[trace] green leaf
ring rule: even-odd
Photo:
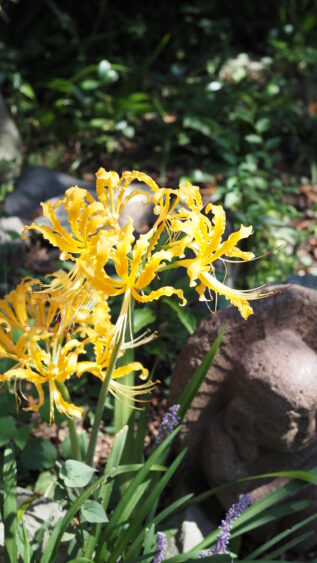
[[[104,523],[108,522],[107,516],[101,504],[96,501],[92,500],[86,500],[81,509],[81,513],[84,520],[90,523]]]
[[[224,334],[226,329],[226,324],[221,330],[215,341],[212,345],[210,349],[207,353],[198,367],[193,374],[183,390],[178,397],[175,402],[181,405],[179,413],[179,417],[183,418],[197,393],[211,366],[215,356],[219,348]]]
[[[209,138],[212,138],[212,132],[209,125],[203,120],[195,116],[186,116],[183,121],[183,127],[186,128],[192,129],[196,131]]]
[[[89,440],[88,435],[86,431],[80,432],[77,437],[79,445],[81,457],[83,459],[85,459],[87,453]],[[72,454],[72,446],[69,433],[68,433],[66,437],[63,441],[61,445],[61,452],[64,459],[70,459],[73,457]]]
[[[147,352],[164,360],[166,357],[166,346],[163,340],[159,338],[158,339],[150,342],[150,344],[146,345],[146,348]]]
[[[13,418],[11,417],[4,417],[0,418],[0,447],[1,447],[9,442],[13,437],[15,433],[15,422]]]
[[[143,554],[145,555],[150,553],[150,550],[152,546],[153,542],[154,534],[155,530],[155,526],[152,524],[146,532],[146,536],[144,544]]]
[[[10,445],[5,448],[2,473],[3,479],[4,496],[3,501],[3,511],[4,535],[5,563],[18,563],[17,546],[17,497],[16,493],[17,481],[17,473],[14,447]]]
[[[262,138],[258,135],[254,134],[250,134],[246,136],[245,135],[245,140],[251,144],[261,144],[263,142]]]
[[[178,318],[183,325],[189,333],[189,334],[193,334],[197,326],[197,321],[195,315],[187,308],[181,307],[177,302],[170,299],[163,298],[163,302],[175,312]]]
[[[116,435],[114,441],[110,454],[108,458],[105,470],[107,474],[113,469],[119,466],[126,442],[128,433],[128,426],[124,426]],[[86,543],[85,556],[91,557],[98,541],[101,530],[101,525],[96,525],[95,529],[91,530],[89,537]],[[114,480],[111,480],[101,485],[99,493],[99,497],[102,501],[102,505],[105,511],[107,510],[114,484]]]
[[[98,89],[99,85],[99,82],[95,80],[91,79],[88,79],[81,82],[80,86],[82,90],[86,91]]]
[[[55,447],[49,442],[45,440],[31,438],[27,443],[21,455],[20,461],[22,466],[26,469],[40,471],[40,472],[53,466],[57,458],[57,451]]]
[[[275,137],[270,139],[265,143],[265,148],[269,151],[276,149],[281,143],[281,138],[278,137],[278,138]]]
[[[28,426],[24,426],[16,428],[13,437],[14,442],[19,449],[23,450],[29,438],[31,431],[31,425],[26,425]]]
[[[17,528],[17,546],[19,554],[23,561],[23,563],[31,563],[31,558],[34,552],[30,544],[28,536],[27,531],[23,518],[22,517],[20,524]]]
[[[278,503],[289,495],[299,491],[304,485],[304,483],[309,482],[315,483],[317,475],[317,468],[310,471],[289,471],[266,474],[240,479],[231,483],[218,486],[195,497],[184,504],[184,508],[191,505],[206,501],[210,497],[237,484],[254,480],[280,477],[286,477],[293,478],[294,480],[279,488],[251,506],[245,511],[233,525],[232,537],[237,536],[246,531],[246,525],[250,529],[256,528],[258,523],[260,526],[260,519],[262,519],[261,525],[271,521],[286,514],[299,511],[310,503],[307,501],[297,501],[294,503],[286,503],[286,509],[285,505],[273,506],[274,504]],[[180,563],[188,560],[187,557],[196,556],[199,551],[207,548],[215,542],[218,531],[216,530],[209,535],[186,555],[178,555],[166,560],[170,563]],[[262,517],[265,510],[266,512],[265,518]],[[271,561],[268,558],[264,561]]]
[[[171,503],[163,510],[158,514],[157,514],[153,520],[153,523],[157,526],[160,522],[165,521],[172,516],[182,509],[185,504],[188,505],[189,501],[194,497],[193,493],[191,493]]]
[[[35,93],[32,87],[29,83],[23,82],[20,87],[20,92],[25,95],[25,96],[31,100],[34,100],[35,98]]]
[[[256,122],[255,127],[256,131],[261,134],[269,130],[270,126],[270,119],[266,117],[260,119]]]
[[[8,393],[6,389],[5,392],[0,393],[0,411],[3,416],[10,414],[16,413],[16,401],[14,395]],[[12,367],[16,362],[7,358],[3,358],[5,359],[0,359],[0,372],[3,373]]]
[[[105,472],[108,474],[115,468],[119,466],[124,450],[127,438],[128,432],[128,426],[126,425],[116,434],[114,442],[106,465]],[[110,480],[110,482],[103,484],[100,489],[100,498],[102,498],[104,510],[107,510],[108,505],[111,494],[113,488],[114,482]]]
[[[64,517],[59,520],[55,526],[53,531],[42,555],[40,563],[52,563],[54,560],[54,556],[58,548],[62,538],[68,526],[72,521],[74,517],[84,503],[105,480],[106,476],[104,475],[96,480],[93,484],[86,488],[83,492],[72,504]]]
[[[285,516],[306,510],[311,505],[310,501],[304,500],[300,500],[298,501],[290,501],[283,504],[279,506],[272,506],[268,509],[258,514],[256,518],[251,518],[248,513],[247,515],[249,519],[245,524],[242,518],[238,521],[237,521],[231,536],[233,538],[240,536],[252,530],[269,523],[277,520]]]
[[[113,129],[113,121],[106,118],[94,118],[90,120],[90,123],[91,127],[99,129],[101,129],[104,131],[108,131]]]
[[[145,307],[139,308],[134,308],[133,315],[133,333],[137,333],[141,330],[146,327],[150,324],[155,321],[156,316],[154,311],[152,308],[144,306]]]
[[[90,466],[86,465],[85,463],[74,460],[68,460],[63,463],[60,473],[60,477],[64,482],[67,487],[83,487],[87,485],[90,481],[93,475],[95,470]]]
[[[34,486],[34,492],[39,494],[47,498],[52,499],[54,495],[54,491],[57,481],[57,476],[48,471],[46,471],[41,473],[38,477],[36,482]]]
[[[159,461],[171,442],[179,431],[178,427],[158,446],[143,465],[142,469],[137,474],[129,486],[123,497],[115,508],[111,518],[111,527],[114,528],[119,523],[130,516],[131,513],[138,500],[139,493],[138,491],[139,485],[144,484],[144,481],[147,479],[153,465],[154,465]]]
[[[233,192],[230,192],[225,195],[224,204],[225,207],[230,209],[235,207],[240,204],[241,199],[242,195],[240,192],[236,191],[231,191]]]
[[[305,526],[317,518],[317,514],[312,514],[314,515],[308,517],[294,525],[290,528],[282,532],[269,540],[247,556],[245,559],[248,560],[254,558],[258,558],[258,556],[267,551],[277,543],[286,537],[290,535],[301,528]]]
[[[152,507],[160,496],[163,491],[180,465],[187,451],[183,450],[177,457],[165,473],[152,489],[145,499],[137,512],[134,516],[130,526],[127,531],[122,534],[120,538],[120,546],[125,547],[131,539],[132,540],[137,534],[139,528],[144,533],[142,529],[142,521],[150,511]],[[138,544],[139,538],[136,538],[129,550],[127,554],[128,558],[134,556],[134,551]],[[150,525],[152,522],[148,522]]]
[[[291,549],[303,541],[304,541],[313,534],[314,534],[313,530],[309,531],[308,531],[284,544],[274,551],[267,556],[272,557],[278,557]]]

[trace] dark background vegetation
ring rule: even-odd
[[[41,164],[91,179],[100,165],[110,169],[141,169],[151,174],[160,182],[173,186],[185,177],[201,186],[205,195],[224,204],[230,219],[230,229],[239,228],[241,223],[254,225],[254,235],[244,243],[258,255],[266,254],[260,260],[241,267],[236,285],[242,287],[285,281],[293,272],[317,274],[317,236],[316,217],[317,203],[317,2],[306,0],[254,2],[228,0],[224,1],[162,2],[95,0],[80,2],[72,0],[1,0],[0,5],[0,81],[2,93],[17,124],[24,143],[24,164]],[[170,306],[162,302],[151,314],[159,329]],[[197,323],[189,317],[185,334],[180,333],[180,345]],[[169,333],[174,340],[177,329],[173,325]],[[269,252],[283,244],[276,252]]]
[[[303,225],[309,230],[296,229],[307,207],[300,197],[301,187],[316,184],[317,100],[317,2],[305,0],[256,2],[244,1],[145,2],[138,0],[132,2],[97,0],[87,2],[47,0],[20,0],[16,1],[1,1],[0,79],[2,91],[23,137],[26,163],[44,164],[79,175],[90,175],[101,165],[113,169],[139,168],[152,174],[162,182],[175,183],[184,176],[212,192],[215,200],[221,200],[232,214],[233,226],[251,223],[256,228],[251,247],[260,255],[284,241],[288,244],[277,253],[265,258],[244,271],[247,284],[284,281],[295,269],[315,273],[314,250],[300,246],[307,237],[315,237],[315,228],[310,220]]]

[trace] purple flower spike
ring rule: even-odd
[[[232,526],[234,522],[248,507],[251,503],[251,499],[249,495],[245,494],[240,498],[238,502],[232,505],[228,511],[224,520],[222,520],[220,527],[220,532],[217,537],[216,544],[214,548],[210,549],[208,553],[202,552],[199,556],[199,558],[204,558],[210,556],[220,555],[225,553],[230,539],[230,533]]]
[[[167,546],[167,541],[166,536],[163,532],[159,532],[157,533],[156,546],[156,554],[153,560],[153,563],[160,563],[164,561],[164,557],[166,548]]]
[[[165,439],[180,422],[180,418],[177,414],[180,408],[180,404],[175,404],[169,408],[167,412],[164,416],[162,420],[158,435],[156,439],[156,443],[159,444]]]

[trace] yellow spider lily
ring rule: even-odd
[[[83,345],[78,340],[67,337],[66,342],[62,342],[59,332],[58,311],[57,305],[37,299],[32,291],[39,286],[38,280],[26,278],[11,292],[4,299],[0,300],[0,359],[9,358],[15,364],[0,375],[0,381],[11,381],[20,382],[20,387],[23,382],[29,382],[34,385],[38,393],[39,399],[37,404],[30,406],[27,410],[37,410],[42,406],[44,399],[43,385],[48,382],[50,398],[50,415],[52,420],[54,416],[54,404],[60,412],[70,416],[79,416],[81,412],[80,408],[64,400],[57,386],[58,382],[64,382],[74,375],[80,376],[87,368],[87,362],[79,362],[77,357],[85,352]]]
[[[74,376],[80,377],[88,371],[103,381],[115,343],[113,336],[116,328],[111,322],[110,312],[107,299],[91,289],[83,301],[83,295],[79,293],[78,302],[74,299],[62,317],[57,303],[39,299],[36,290],[39,286],[39,280],[26,278],[0,302],[0,359],[9,358],[14,365],[6,369],[0,376],[1,382],[14,380],[15,388],[18,386],[23,397],[24,384],[28,382],[34,385],[38,395],[38,402],[29,406],[25,410],[38,411],[44,402],[44,384],[48,385],[50,401],[50,419],[54,420],[54,408],[69,417],[79,416],[83,413],[81,408],[65,400],[59,387],[59,383],[64,383]],[[134,371],[140,372],[140,379],[147,379],[148,371],[138,362],[133,362],[125,366],[116,368],[111,376],[110,391],[115,395],[123,395],[131,400],[139,395],[151,391],[154,385],[151,381],[137,386],[130,387],[121,384],[116,380]],[[86,361],[78,358],[86,353],[85,346],[89,342],[94,345],[95,361]],[[52,279],[59,284],[63,279],[65,272],[56,272]],[[119,352],[119,356],[130,345],[126,343]],[[78,335],[80,339],[70,336],[69,330]],[[142,340],[149,341],[149,337]]]
[[[76,186],[68,189],[65,193],[65,197],[53,204],[49,202],[42,204],[44,216],[51,221],[52,227],[41,225],[32,224],[24,229],[23,237],[26,231],[33,229],[39,232],[52,244],[61,250],[60,259],[74,261],[74,265],[68,275],[64,277],[62,288],[56,284],[51,288],[50,297],[60,303],[70,303],[82,289],[87,290],[83,266],[86,262],[90,262],[95,254],[99,241],[105,231],[110,251],[118,229],[117,225],[107,213],[102,203],[98,201],[87,191]],[[62,226],[55,214],[55,209],[62,204],[67,211],[71,233],[67,232]]]
[[[163,287],[146,295],[143,292],[155,277],[160,267],[173,258],[173,253],[164,250],[152,251],[152,240],[153,232],[152,230],[135,241],[132,222],[130,221],[126,226],[123,232],[120,240],[112,250],[112,257],[116,271],[117,277],[108,275],[104,267],[106,260],[102,246],[97,249],[96,262],[95,267],[88,265],[85,268],[86,277],[95,288],[107,295],[116,295],[125,294],[132,297],[137,301],[144,303],[157,299],[164,295],[167,296],[176,295],[185,303],[183,292],[170,286]]]
[[[84,344],[88,343],[93,344],[94,354],[94,361],[90,364],[89,369],[90,373],[102,380],[105,378],[107,370],[114,347],[116,343],[116,337],[119,330],[117,325],[113,325],[111,321],[109,308],[106,300],[96,296],[96,304],[85,322],[81,322],[79,328]],[[151,392],[155,384],[151,381],[139,385],[133,386],[119,383],[117,380],[133,372],[139,372],[139,378],[144,381],[148,378],[149,374],[148,370],[139,362],[131,362],[123,366],[115,367],[110,381],[109,388],[110,392],[115,396],[122,396],[130,400],[139,400],[135,398],[139,395]],[[123,342],[121,346],[117,357],[120,358],[127,349],[142,345],[152,340],[156,335],[142,335],[129,342]],[[125,331],[125,326],[120,329]],[[119,317],[119,325],[121,320]]]
[[[62,315],[67,325],[70,310],[80,309],[80,302],[92,303],[85,298],[92,288],[108,296],[124,294],[123,312],[116,327],[120,330],[125,324],[131,305],[131,298],[144,303],[166,296],[176,295],[182,302],[186,302],[182,291],[170,286],[151,291],[149,286],[160,271],[170,267],[184,266],[187,270],[191,287],[195,286],[200,298],[205,300],[205,292],[211,290],[228,298],[245,319],[253,312],[249,302],[272,294],[258,288],[252,291],[237,291],[216,280],[214,262],[219,259],[223,261],[234,259],[245,261],[255,258],[251,252],[244,252],[236,246],[238,242],[252,233],[252,227],[243,227],[223,241],[226,218],[222,207],[210,203],[205,210],[213,215],[212,221],[203,212],[203,204],[199,188],[188,183],[174,190],[159,187],[153,179],[140,171],[125,172],[120,176],[114,172],[108,172],[101,168],[97,172],[97,201],[87,191],[76,187],[67,190],[64,198],[55,204],[43,204],[44,215],[51,220],[52,227],[32,225],[27,229],[35,229],[61,250],[61,258],[74,261],[74,266],[68,274],[55,279],[44,295],[63,305],[69,312]],[[136,180],[143,182],[152,190],[146,197],[151,198],[157,218],[151,230],[135,240],[132,220],[121,230],[119,218],[126,203],[137,194],[145,192],[141,189],[134,189],[129,185]],[[68,212],[71,234],[62,228],[55,215],[56,206],[63,205]],[[161,249],[158,245],[165,230],[167,236]],[[193,253],[195,257],[188,257],[188,250]],[[186,206],[178,207],[181,199]]]
[[[107,172],[101,167],[97,173],[97,202],[88,191],[74,186],[67,190],[64,198],[54,204],[42,203],[43,213],[52,223],[52,227],[32,224],[24,230],[35,229],[61,251],[61,260],[73,260],[75,264],[67,276],[55,280],[49,288],[43,290],[44,298],[49,294],[51,299],[66,307],[76,299],[80,293],[85,295],[91,286],[107,295],[117,295],[130,291],[135,299],[146,302],[164,295],[177,295],[184,301],[182,292],[171,287],[161,289],[148,295],[143,295],[143,290],[155,276],[155,270],[163,260],[168,260],[173,256],[167,252],[154,252],[155,245],[164,227],[166,218],[179,200],[171,201],[172,190],[162,189],[147,175],[138,171],[124,172],[120,178],[115,172]],[[132,257],[126,256],[132,252],[132,244],[135,240],[133,234],[133,226],[131,221],[123,231],[118,222],[120,214],[127,202],[140,193],[150,196],[141,189],[127,190],[135,179],[144,183],[153,191],[153,202],[158,218],[149,236],[144,236],[135,244]],[[61,225],[55,214],[55,209],[63,204],[68,213],[70,227],[72,232],[68,233]],[[114,260],[117,273],[122,280],[118,281],[106,274],[105,268],[111,260]]]
[[[225,230],[226,219],[224,208],[209,203],[206,208],[206,214],[212,212],[213,216],[212,222],[207,216],[202,214],[203,204],[198,188],[188,183],[181,187],[182,196],[187,208],[181,208],[170,220],[170,228],[172,232],[185,234],[185,238],[173,244],[180,252],[186,248],[178,248],[180,242],[184,241],[184,246],[193,252],[194,257],[181,259],[175,262],[173,266],[184,266],[187,270],[191,287],[195,287],[201,300],[205,300],[205,293],[206,289],[213,291],[217,294],[224,295],[234,305],[238,308],[243,318],[247,319],[249,315],[254,313],[248,301],[270,296],[272,292],[261,291],[261,287],[251,291],[240,291],[229,287],[217,280],[213,263],[219,259],[225,262],[227,258],[236,258],[243,262],[254,258],[254,254],[250,252],[244,252],[236,246],[239,241],[250,236],[252,232],[252,227],[241,226],[240,230],[229,235],[228,240],[222,241]],[[198,280],[201,285],[196,285]]]
[[[70,340],[63,346],[59,346],[59,339],[57,335],[46,335],[46,343],[50,343],[46,351],[40,346],[39,341],[45,335],[41,334],[37,338],[33,338],[24,349],[24,354],[20,356],[20,361],[18,365],[13,367],[0,376],[0,381],[9,381],[12,379],[22,382],[28,381],[34,385],[37,391],[39,399],[37,403],[26,408],[25,410],[29,410],[38,411],[40,407],[44,404],[44,396],[43,385],[48,382],[50,401],[50,420],[54,420],[54,405],[60,413],[70,417],[81,416],[82,412],[81,408],[64,400],[62,395],[58,387],[58,383],[63,383],[74,375],[78,376],[89,367],[87,362],[78,362],[78,355],[85,352],[79,341],[74,339]],[[54,354],[59,347],[58,357],[55,359]]]

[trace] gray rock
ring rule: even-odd
[[[24,224],[19,217],[14,216],[6,218],[4,217],[0,218],[0,244],[8,242],[11,242],[19,237],[19,241],[24,228]]]
[[[180,526],[179,541],[180,553],[187,553],[198,545],[209,534],[213,531],[216,527],[207,517],[203,511],[199,506],[192,506],[186,510],[182,517],[182,521]]]
[[[30,542],[34,539],[36,534],[44,524],[50,523],[50,525],[44,534],[42,542],[42,548],[45,546],[49,538],[50,534],[58,520],[62,517],[64,513],[60,508],[58,503],[43,497],[38,497],[32,501],[23,516],[24,521]],[[33,496],[33,493],[25,489],[18,487],[17,490],[17,495],[18,507],[20,506]],[[0,556],[3,556],[4,536],[4,527],[3,523],[0,523]]]
[[[167,548],[165,554],[165,558],[170,558],[175,556],[179,554],[180,552],[177,546],[176,540],[174,536],[167,538]]]
[[[19,217],[10,217],[6,218],[2,217],[0,220],[0,261],[2,274],[9,272],[11,274],[19,270],[20,266],[24,263],[27,243],[21,239],[21,235],[24,225]],[[8,279],[2,279],[0,285],[0,295],[5,294],[9,289]]]
[[[22,161],[22,142],[18,130],[7,109],[4,101],[0,93],[0,177],[1,181],[8,181],[19,174]]]
[[[30,222],[35,212],[39,212],[41,202],[46,201],[50,198],[63,195],[66,189],[77,184],[80,187],[92,190],[94,189],[94,183],[81,180],[67,174],[61,173],[43,166],[28,166],[22,173],[16,182],[14,191],[7,196],[4,206],[5,212],[9,215],[15,215],[21,218],[25,222]]]

